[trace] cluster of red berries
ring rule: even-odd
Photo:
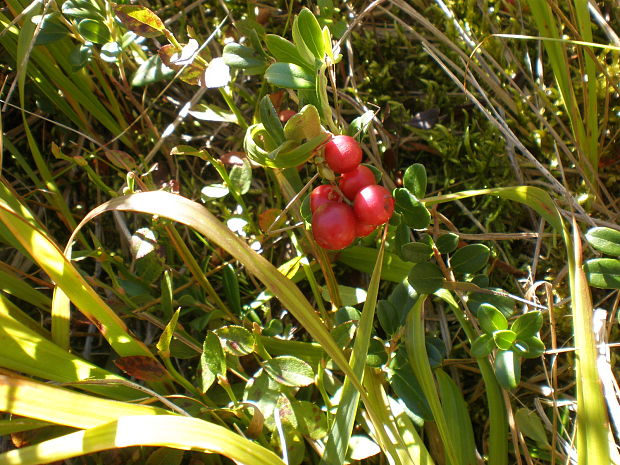
[[[312,229],[315,240],[321,247],[331,250],[339,250],[348,246],[358,237],[365,237],[372,233],[376,227],[388,221],[392,215],[394,208],[394,200],[389,191],[376,183],[375,176],[371,169],[361,164],[362,151],[356,140],[351,136],[337,135],[325,144],[324,157],[327,164],[332,171],[339,174],[338,185],[340,192],[332,185],[326,184],[317,187],[310,193],[310,206],[312,213]],[[346,198],[342,197],[341,192]]]

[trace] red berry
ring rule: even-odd
[[[352,137],[344,135],[337,135],[325,144],[324,155],[328,165],[335,173],[343,173],[354,170],[361,162],[362,158],[362,150],[356,140]]]
[[[279,118],[282,123],[284,123],[288,121],[291,117],[297,113],[296,111],[290,109],[286,109],[279,112]]]
[[[394,208],[394,200],[389,191],[382,186],[376,185],[371,185],[365,187],[359,191],[354,200],[353,207],[357,218],[360,222],[375,225],[379,225],[388,221],[392,215]]]
[[[319,207],[313,215],[312,220],[312,229],[313,235],[318,245],[325,249],[334,250],[340,250],[350,245],[356,237],[356,219],[352,209],[349,205],[342,203],[330,202]]]
[[[310,207],[313,214],[320,206],[330,202],[340,202],[342,199],[340,195],[333,186],[327,184],[325,185],[321,185],[314,188],[310,195]]]
[[[376,225],[367,224],[357,221],[356,224],[356,236],[359,237],[365,237],[369,235],[376,229]]]
[[[363,165],[359,165],[358,167],[351,171],[342,174],[339,180],[339,186],[344,195],[349,199],[353,200],[358,192],[363,188],[369,185],[376,184],[376,181],[372,170]]]

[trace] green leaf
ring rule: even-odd
[[[433,249],[429,245],[419,242],[409,242],[401,246],[401,252],[400,256],[404,259],[410,262],[417,263],[428,261],[432,257],[433,253]]]
[[[300,54],[296,46],[291,42],[277,35],[271,34],[267,34],[265,37],[265,42],[268,50],[278,62],[289,63],[295,64],[310,71],[314,71],[312,64],[305,61]]]
[[[445,416],[449,420],[448,425],[449,429],[452,433],[451,436],[455,443],[454,447],[458,458],[458,463],[465,464],[476,464],[476,448],[473,429],[467,403],[465,401],[460,388],[456,384],[452,378],[440,369],[436,369],[435,373],[441,399],[441,406]]]
[[[527,437],[534,440],[539,447],[546,448],[550,446],[547,436],[545,428],[539,416],[535,411],[531,411],[526,408],[519,408],[515,413],[515,420],[520,431]]]
[[[427,176],[425,167],[421,164],[417,163],[409,166],[406,170],[403,176],[403,186],[411,192],[416,198],[423,198],[426,192],[427,182]]]
[[[233,42],[228,44],[224,47],[222,56],[225,64],[232,68],[243,69],[250,71],[248,74],[262,72],[267,64],[263,58],[252,48]]]
[[[595,249],[605,254],[620,257],[620,231],[605,227],[597,227],[589,230],[586,234],[586,238],[589,244]]]
[[[348,455],[347,457],[352,461],[362,461],[378,454],[382,451],[377,444],[367,436],[359,435],[354,435],[349,438]]]
[[[295,64],[289,63],[274,63],[265,71],[265,78],[269,83],[279,87],[295,89],[313,89],[315,86],[315,76],[303,68]]]
[[[235,356],[246,356],[254,351],[255,340],[253,334],[246,329],[240,326],[231,325],[222,327],[215,330],[215,333],[220,339],[224,345],[224,349],[229,353]]]
[[[281,122],[269,96],[267,95],[261,99],[259,107],[260,121],[269,135],[273,138],[274,142],[278,145],[282,144],[285,140],[285,134]]]
[[[358,141],[362,139],[374,117],[374,111],[368,110],[363,114],[352,121],[349,126],[347,130],[347,134],[353,137],[357,137]]]
[[[485,303],[478,308],[477,315],[482,330],[488,334],[492,334],[496,331],[501,330],[506,330],[508,326],[508,323],[506,318],[497,308],[490,304]]]
[[[181,465],[185,452],[185,451],[176,449],[172,449],[165,447],[161,447],[161,448],[154,450],[149,456],[144,465]]]
[[[223,267],[222,272],[225,299],[234,315],[240,315],[242,311],[241,303],[241,299],[237,274],[233,266],[230,263]]]
[[[459,241],[460,240],[458,235],[453,233],[446,233],[439,236],[436,242],[436,246],[440,253],[444,254],[448,254],[453,252],[457,249]]]
[[[471,353],[474,358],[480,358],[487,357],[492,351],[495,347],[495,343],[491,334],[482,334],[472,342]]]
[[[512,315],[515,309],[515,300],[507,296],[497,295],[492,295],[475,292],[472,292],[468,301],[468,306],[473,313],[477,315],[479,307],[484,304],[490,304],[502,312],[503,316],[509,317]],[[497,288],[484,288],[491,290],[500,292],[504,290]]]
[[[199,103],[195,105],[189,110],[189,114],[195,118],[202,121],[225,122],[238,124],[237,117],[231,112],[223,109],[215,105]]]
[[[244,157],[242,165],[237,165],[233,166],[229,174],[230,183],[232,188],[237,192],[242,195],[246,194],[249,190],[251,186],[252,176],[252,169],[249,161]]]
[[[388,380],[390,385],[399,399],[403,401],[407,408],[411,412],[416,416],[426,420],[432,420],[433,416],[429,405],[418,380],[406,358],[404,350],[399,350],[392,364]]]
[[[43,16],[38,15],[32,17],[31,21],[36,24],[40,24],[40,29],[35,41],[35,45],[46,45],[57,41],[69,35],[69,31],[59,20],[57,14],[47,14]]]
[[[85,39],[91,42],[99,44],[104,43],[109,41],[111,36],[109,30],[105,24],[101,21],[91,19],[87,19],[81,21],[78,25],[78,31],[82,36]]]
[[[208,391],[211,386],[218,376],[225,376],[227,369],[225,355],[220,340],[216,334],[210,331],[207,334],[203,343],[203,351],[200,359],[201,373],[201,388],[203,393]]]
[[[131,85],[134,87],[140,87],[167,79],[172,77],[176,73],[172,69],[167,67],[162,61],[159,55],[153,55],[139,66],[131,79]]]
[[[323,37],[321,28],[316,18],[309,9],[303,7],[297,18],[297,26],[300,34],[307,47],[317,60],[323,61],[325,57],[325,45],[323,41]]]
[[[201,190],[201,197],[203,201],[211,199],[215,199],[224,197],[224,196],[228,195],[229,191],[228,187],[223,184],[219,183],[215,183],[208,186],[203,187]]]
[[[495,343],[497,347],[501,350],[509,350],[512,346],[516,339],[516,335],[513,331],[509,330],[496,330],[492,335]]]
[[[453,271],[456,273],[468,274],[477,272],[487,264],[490,256],[490,249],[486,246],[482,244],[471,244],[457,250],[450,259],[450,265]]]
[[[159,340],[156,345],[159,355],[163,358],[170,358],[170,346],[177,324],[180,313],[180,307],[173,315],[171,319],[162,333]]]
[[[338,284],[338,288],[341,299],[342,304],[346,306],[352,306],[357,305],[366,301],[367,294],[365,290],[361,288],[354,288],[349,286],[339,285]],[[327,286],[322,286],[321,292],[323,299],[328,302],[331,302],[331,300]]]
[[[159,17],[148,8],[138,5],[117,5],[115,9],[115,13],[117,17],[126,28],[140,36],[148,38],[152,38],[160,36],[165,30],[165,26]]]
[[[286,386],[295,387],[300,387],[307,386],[313,383],[315,375],[311,366],[306,362],[296,357],[290,356],[280,356],[267,360],[263,365],[264,370],[277,382]]]
[[[536,358],[542,355],[545,351],[545,346],[542,340],[535,336],[532,336],[522,341],[527,345],[527,350],[523,353],[521,355],[526,358]],[[521,341],[519,340],[515,341],[515,345]]]
[[[369,247],[353,246],[341,251],[338,255],[338,260],[354,269],[368,273],[372,273],[377,255],[377,250]],[[396,254],[385,253],[384,264],[382,268],[382,279],[398,283],[405,279],[410,268],[410,264],[402,260]]]
[[[608,258],[595,258],[584,263],[583,268],[588,282],[591,286],[604,289],[620,289],[620,260]]]
[[[398,188],[394,190],[395,207],[395,211],[401,214],[406,224],[415,229],[424,229],[428,227],[430,223],[431,217],[429,212],[422,202],[421,202],[405,188]]]
[[[67,0],[62,5],[61,11],[63,15],[79,19],[104,19],[104,16],[96,2],[88,0]]]
[[[293,400],[292,405],[293,409],[297,418],[299,430],[303,435],[315,440],[323,439],[327,434],[328,428],[326,415],[322,412],[320,407],[316,404],[311,402]]]
[[[118,57],[122,52],[121,45],[117,42],[108,42],[103,45],[100,50],[100,55],[103,60],[110,63],[113,63],[117,61]]]
[[[418,294],[431,294],[442,287],[444,278],[442,271],[437,265],[429,262],[414,264],[409,272],[408,277],[409,284],[413,287]]]
[[[92,47],[87,45],[81,44],[76,44],[69,55],[69,61],[72,66],[74,71],[78,70],[85,66],[88,62],[88,60],[92,57],[93,53]]]
[[[513,351],[507,350],[501,350],[496,354],[495,363],[495,371],[496,377],[499,383],[503,388],[511,390],[517,387],[520,381],[521,373],[521,361],[518,355],[516,355]]]
[[[149,228],[140,228],[130,237],[130,250],[133,257],[137,260],[143,258],[153,252],[157,245],[157,235]]]
[[[299,142],[319,136],[325,132],[322,128],[320,122],[320,117],[318,111],[314,105],[305,105],[302,109],[290,118],[286,123],[283,130],[284,132],[285,139]]]
[[[392,336],[403,323],[405,312],[399,312],[393,304],[386,300],[379,300],[377,308],[377,318],[382,328],[388,336]]]
[[[511,330],[516,333],[518,339],[527,339],[536,335],[541,328],[543,323],[543,318],[540,311],[531,311],[518,317],[511,325]]]

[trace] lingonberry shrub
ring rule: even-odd
[[[337,135],[325,144],[324,152],[324,156],[328,166],[336,173],[345,173],[354,170],[361,163],[362,157],[362,152],[361,148],[354,137],[343,135]]]
[[[351,244],[356,237],[356,227],[357,221],[352,208],[348,205],[344,203],[334,202],[329,202],[317,208],[312,217],[312,231],[317,244],[323,248],[330,250],[340,250],[345,248]]]
[[[363,165],[359,165],[354,170],[343,173],[339,179],[339,186],[341,191],[349,200],[353,200],[358,192],[363,188],[369,185],[375,184],[376,182],[374,175],[371,169]]]
[[[354,199],[353,206],[355,215],[360,222],[372,225],[379,225],[388,221],[392,215],[394,208],[394,200],[389,191],[382,186],[376,185],[371,185],[365,187],[358,192]]]
[[[313,214],[320,206],[321,206],[329,202],[338,202],[342,200],[340,195],[332,185],[326,184],[325,185],[321,185],[314,188],[310,195],[310,207]]]

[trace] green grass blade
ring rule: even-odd
[[[574,219],[572,241],[567,232],[565,237],[569,258],[569,276],[572,301],[573,324],[576,355],[577,415],[577,446],[579,463],[585,465],[594,465],[611,463],[608,434],[609,428],[606,405],[596,361],[597,351],[592,323],[593,319],[592,302],[589,288],[582,266],[582,252],[579,229]]]
[[[51,303],[50,298],[41,292],[35,289],[26,282],[23,276],[17,274],[10,266],[3,262],[0,262],[0,290],[15,297],[31,304],[44,311],[49,311]]]
[[[39,332],[35,330],[13,317],[14,310],[10,309],[11,303],[4,299],[0,299],[0,336],[2,343],[0,350],[0,367],[20,372],[32,376],[48,380],[65,383],[75,382],[87,379],[121,379],[120,377],[94,365],[72,354],[56,345]],[[121,399],[134,399],[136,395],[135,391],[121,386],[106,386],[84,385],[85,389],[100,393],[104,393],[110,397]]]
[[[430,407],[443,444],[448,462],[452,464],[461,464],[451,433],[452,433],[444,413],[426,351],[423,307],[427,296],[421,295],[416,302],[407,317],[405,341],[409,360],[412,368],[418,380]]]
[[[344,463],[349,442],[355,422],[356,413],[359,402],[359,394],[347,376],[344,382],[340,402],[325,446],[325,450],[320,465],[334,465]],[[359,379],[363,379],[366,360],[372,334],[374,318],[384,254],[384,241],[382,241],[377,256],[362,312],[356,333],[355,340],[349,363],[353,371]]]
[[[86,394],[78,393],[67,389],[22,378],[12,374],[0,373],[0,411],[57,424],[78,428],[89,428],[110,422],[122,416],[131,415],[157,415],[168,414],[168,411],[157,407],[105,399]]]
[[[221,426],[215,425],[199,419],[177,416],[164,415],[162,416],[124,416],[115,421],[46,441],[39,444],[8,452],[0,456],[0,465],[32,465],[49,463],[104,450],[133,446],[162,446],[186,450],[198,450],[207,453],[215,453],[223,455],[236,462],[246,465],[286,465],[279,457],[269,450]]]

